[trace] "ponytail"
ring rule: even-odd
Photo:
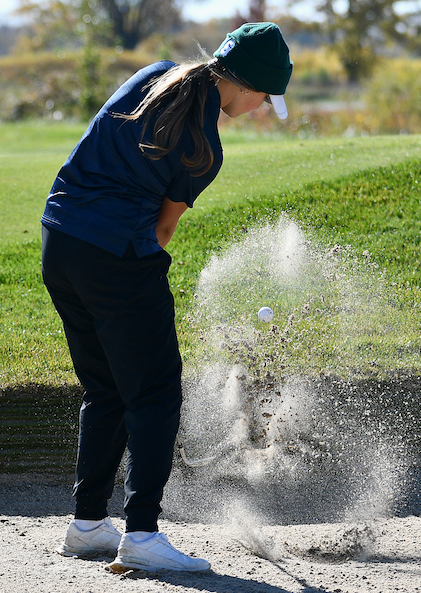
[[[214,157],[212,149],[204,131],[204,108],[212,75],[210,66],[206,63],[175,66],[152,81],[148,92],[143,100],[131,114],[117,116],[129,120],[138,120],[143,117],[143,129],[139,144],[140,148],[147,158],[158,160],[167,154],[177,146],[184,128],[187,126],[192,136],[195,150],[191,156],[182,155],[182,162],[189,168],[196,172],[191,175],[199,176],[207,172],[213,164]],[[153,143],[144,143],[144,136],[150,121],[155,114],[158,114],[153,131]]]

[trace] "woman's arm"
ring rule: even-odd
[[[168,244],[174,233],[180,216],[187,210],[187,204],[183,202],[172,202],[169,198],[164,197],[158,218],[158,221],[156,227],[156,236],[160,247],[164,248]]]

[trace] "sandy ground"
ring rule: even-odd
[[[0,524],[2,545],[0,551],[0,591],[19,593],[65,593],[72,591],[82,593],[163,592],[192,593],[196,592],[229,593],[237,591],[247,593],[326,593],[397,592],[413,593],[421,590],[421,518],[414,516],[380,518],[359,524],[332,523],[262,526],[251,525],[245,518],[228,525],[191,523],[162,520],[160,526],[175,546],[187,553],[208,559],[213,567],[209,573],[189,574],[160,571],[156,573],[130,572],[123,576],[110,574],[103,569],[110,559],[104,556],[65,558],[55,553],[72,516],[73,504],[69,486],[25,479],[20,476],[0,480]],[[122,491],[117,487],[109,508],[115,527],[123,529],[124,523],[121,513]]]

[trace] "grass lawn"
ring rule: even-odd
[[[219,175],[204,193],[199,206],[206,210],[211,205],[222,207],[265,196],[281,196],[285,193],[303,188],[307,184],[317,181],[329,181],[347,176],[354,173],[382,166],[386,167],[417,158],[421,158],[421,142],[419,136],[386,136],[367,138],[342,138],[295,141],[283,139],[241,136],[229,133],[224,143],[224,164]]]
[[[199,198],[195,207],[184,216],[168,250],[174,258],[170,278],[175,296],[181,349],[187,362],[202,348],[197,339],[199,329],[189,321],[195,306],[194,294],[200,272],[213,255],[223,258],[230,246],[245,239],[254,226],[277,220],[284,211],[321,245],[340,243],[350,245],[357,260],[366,250],[370,252],[370,261],[386,271],[384,294],[388,308],[379,309],[379,314],[392,316],[394,327],[400,326],[399,336],[395,330],[390,336],[353,335],[350,350],[362,352],[369,342],[375,344],[377,369],[418,371],[420,366],[419,311],[421,276],[420,262],[421,144],[420,136],[348,138],[298,141],[227,133],[223,139],[225,165],[216,180]],[[60,323],[40,279],[40,218],[48,191],[58,170],[83,131],[81,125],[9,124],[0,126],[0,384],[4,387],[28,384],[55,386],[76,383]],[[337,317],[330,315],[328,324],[318,323],[308,326],[308,316],[297,324],[296,332],[307,329],[310,335],[301,345],[297,360],[303,369],[311,351],[314,362],[311,372],[325,372],[328,359],[329,370],[345,373],[332,346],[319,356],[313,356],[317,344],[333,335]],[[368,368],[365,358],[361,366]],[[293,351],[284,354],[293,358]]]

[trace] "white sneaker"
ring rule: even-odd
[[[69,526],[63,543],[56,551],[60,554],[67,557],[96,552],[100,551],[109,552],[115,554],[118,548],[121,538],[121,534],[118,530],[114,528],[108,516],[99,526],[89,531],[82,531],[76,526],[75,521],[72,521]]]
[[[164,569],[176,571],[207,571],[210,567],[209,562],[203,559],[193,558],[184,554],[173,547],[169,542],[167,537],[162,533],[157,533],[145,541],[140,542],[136,542],[131,538],[130,533],[125,533],[121,540],[116,559],[110,564],[106,566],[106,570],[116,573],[124,573],[131,569],[150,571],[155,571],[160,569]]]

